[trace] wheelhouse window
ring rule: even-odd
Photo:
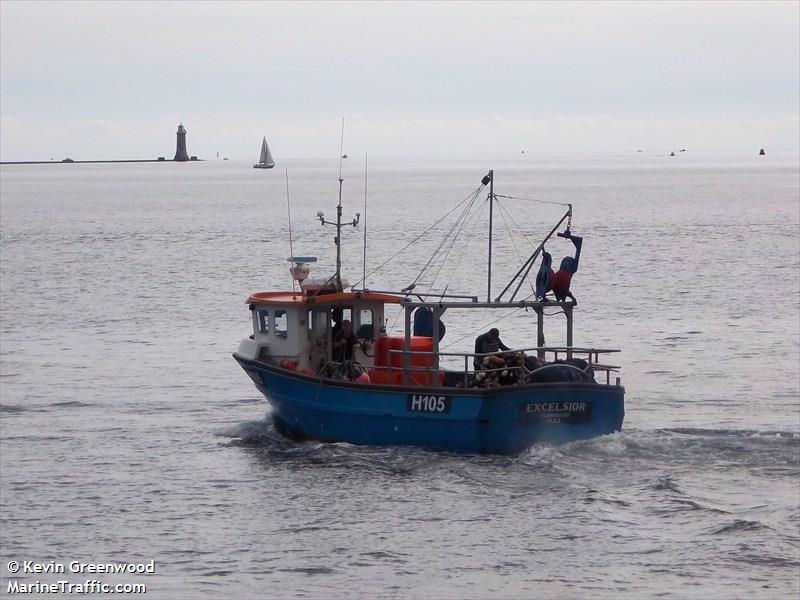
[[[355,325],[352,320],[352,309],[349,307],[344,307],[336,306],[331,309],[331,319],[332,335],[335,336],[341,328],[341,323],[345,320],[350,321],[353,325],[355,331]]]
[[[274,314],[274,334],[276,337],[285,338],[288,336],[288,323],[287,312],[284,310],[276,310]]]
[[[265,310],[257,310],[258,324],[258,330],[260,333],[269,334],[269,311]]]
[[[370,309],[362,309],[358,311],[358,322],[357,337],[364,339],[374,339],[374,320],[373,311]]]

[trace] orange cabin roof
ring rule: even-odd
[[[320,294],[315,296],[311,295],[306,295],[301,292],[254,292],[248,298],[246,304],[299,305],[317,305],[340,304],[356,300],[364,300],[398,304],[404,301],[406,297],[391,294],[368,292],[347,292]]]

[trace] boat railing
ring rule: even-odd
[[[387,369],[390,377],[393,370],[400,370],[403,374],[403,383],[408,385],[410,372],[419,372],[431,374],[448,372],[442,365],[442,358],[453,363],[463,360],[464,386],[468,386],[470,374],[474,375],[475,370],[470,371],[470,363],[474,364],[476,360],[491,356],[501,357],[513,353],[531,353],[543,360],[545,364],[533,370],[528,369],[523,363],[518,366],[502,366],[495,368],[481,368],[476,371],[488,373],[519,370],[525,375],[539,369],[557,365],[566,367],[570,365],[557,362],[562,356],[568,358],[584,358],[587,363],[587,371],[594,373],[605,373],[605,385],[611,385],[611,374],[619,372],[620,366],[600,362],[601,355],[621,352],[617,349],[585,348],[567,346],[554,346],[550,347],[530,347],[490,353],[441,352],[435,353],[431,352],[396,349],[390,349]],[[431,365],[413,365],[409,359],[402,367],[392,367],[391,355],[401,356],[410,356],[430,357],[433,355],[437,357],[435,363],[438,367]],[[620,378],[616,377],[615,384],[619,386]],[[552,356],[552,360],[547,360],[548,355]]]

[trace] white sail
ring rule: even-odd
[[[274,159],[271,153],[268,145],[265,138],[264,139],[262,151],[262,159],[265,164],[270,166],[274,166]]]
[[[259,161],[253,168],[270,168],[274,167],[274,158],[273,158],[269,148],[265,137],[263,137]]]

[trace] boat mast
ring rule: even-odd
[[[366,289],[366,277],[367,241],[367,174],[368,154],[365,153],[365,163],[364,186],[364,216],[365,220],[363,225],[364,229],[363,234],[363,270],[361,286]]]
[[[341,230],[343,225],[341,220],[342,214],[342,191],[343,187],[342,166],[342,157],[344,126],[344,117],[342,120],[342,127],[339,158],[339,192],[337,208],[337,217],[335,223],[325,220],[323,211],[319,211],[317,215],[322,225],[335,225],[336,229],[336,235],[334,239],[336,247],[336,270],[333,278],[335,281],[337,291],[342,292],[343,288],[341,277]],[[355,219],[351,222],[344,224],[354,227],[358,225],[360,218],[360,213],[357,212]]]
[[[344,118],[342,118],[342,122],[339,157],[339,192],[337,210],[337,224],[336,222],[337,231],[335,241],[337,253],[336,262],[336,271],[335,275],[337,288],[339,292],[343,291],[340,272],[341,268],[341,227],[342,205],[342,191],[343,187],[342,168],[343,134],[344,136]]]
[[[489,187],[489,235],[488,258],[488,271],[487,294],[487,302],[491,302],[492,248],[493,224],[493,201],[494,197],[493,190],[493,170],[490,170],[487,176],[483,178],[482,183],[486,184],[488,179]]]
[[[290,256],[290,260],[294,262],[293,244],[292,237],[292,232],[291,211],[289,189],[288,169],[289,168],[285,169],[286,191],[287,204],[288,224],[289,234]],[[293,276],[292,279],[293,293],[295,290],[295,279]]]

